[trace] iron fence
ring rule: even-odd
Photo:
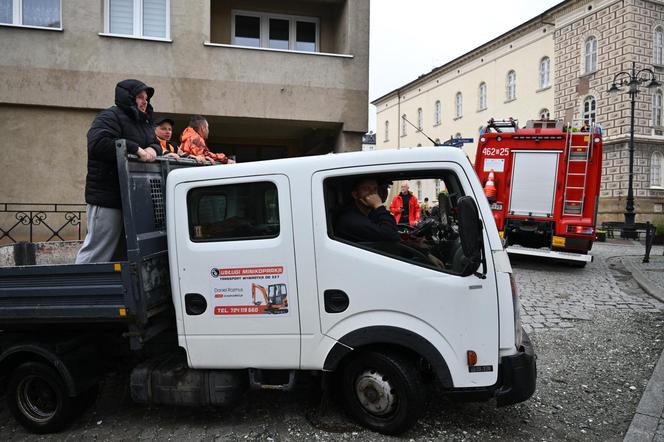
[[[0,203],[0,244],[12,244],[20,241],[39,242],[74,240],[81,240],[83,231],[82,224],[86,210],[86,204],[44,203]]]

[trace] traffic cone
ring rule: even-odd
[[[496,189],[494,180],[495,180],[494,170],[491,169],[484,187],[484,192],[488,200],[491,201],[495,200],[497,193],[497,189]]]

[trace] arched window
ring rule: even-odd
[[[510,70],[507,75],[506,82],[506,97],[507,101],[516,99],[516,74],[514,70]]]
[[[385,121],[384,134],[384,141],[389,141],[389,121],[387,120]]]
[[[407,117],[406,114],[404,114],[402,115],[401,124],[401,136],[406,136],[407,132],[407,120],[406,122]]]
[[[462,110],[463,102],[462,94],[461,92],[457,92],[455,96],[455,114],[456,118],[461,118],[463,113],[463,108]]]
[[[417,124],[418,130],[420,130],[421,131],[423,127],[423,113],[422,108],[418,108],[417,113]]]
[[[540,110],[539,115],[540,120],[549,120],[550,118],[550,111],[546,108],[544,108]]]
[[[487,86],[485,82],[481,82],[479,86],[478,97],[479,95],[478,109],[481,110],[485,110],[487,107]]]
[[[597,39],[593,36],[586,38],[585,45],[584,73],[588,74],[597,71]]]
[[[659,128],[661,129],[663,125],[662,114],[663,95],[661,90],[657,90],[653,95],[652,102],[652,124],[655,129]]]
[[[661,26],[655,28],[653,35],[653,63],[658,65],[662,65],[664,61],[663,53],[664,45],[664,31]]]
[[[434,125],[439,125],[441,124],[442,114],[442,109],[440,100],[435,101],[434,114]]]
[[[583,105],[582,118],[584,124],[589,126],[596,121],[596,101],[593,96],[589,96],[584,99]]]
[[[539,89],[543,89],[550,86],[550,57],[544,57],[540,60],[539,71]]]
[[[650,182],[652,187],[664,187],[664,171],[663,167],[664,159],[664,155],[658,151],[654,151],[651,157],[650,170]]]

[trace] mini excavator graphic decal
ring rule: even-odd
[[[254,305],[259,307],[263,313],[278,314],[283,314],[288,312],[288,308],[287,289],[286,284],[281,283],[277,284],[268,285],[267,289],[259,284],[252,283],[252,301]],[[263,299],[256,300],[256,291],[260,292]]]

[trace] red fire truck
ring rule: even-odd
[[[506,244],[508,253],[548,257],[574,262],[581,267],[592,260],[592,256],[588,254],[596,237],[596,218],[601,175],[602,151],[601,129],[594,125],[584,125],[579,129],[564,126],[562,122],[546,120],[528,122],[525,128],[519,128],[516,120],[491,120],[479,141],[476,155],[475,170],[482,183],[493,212],[498,229]]]

